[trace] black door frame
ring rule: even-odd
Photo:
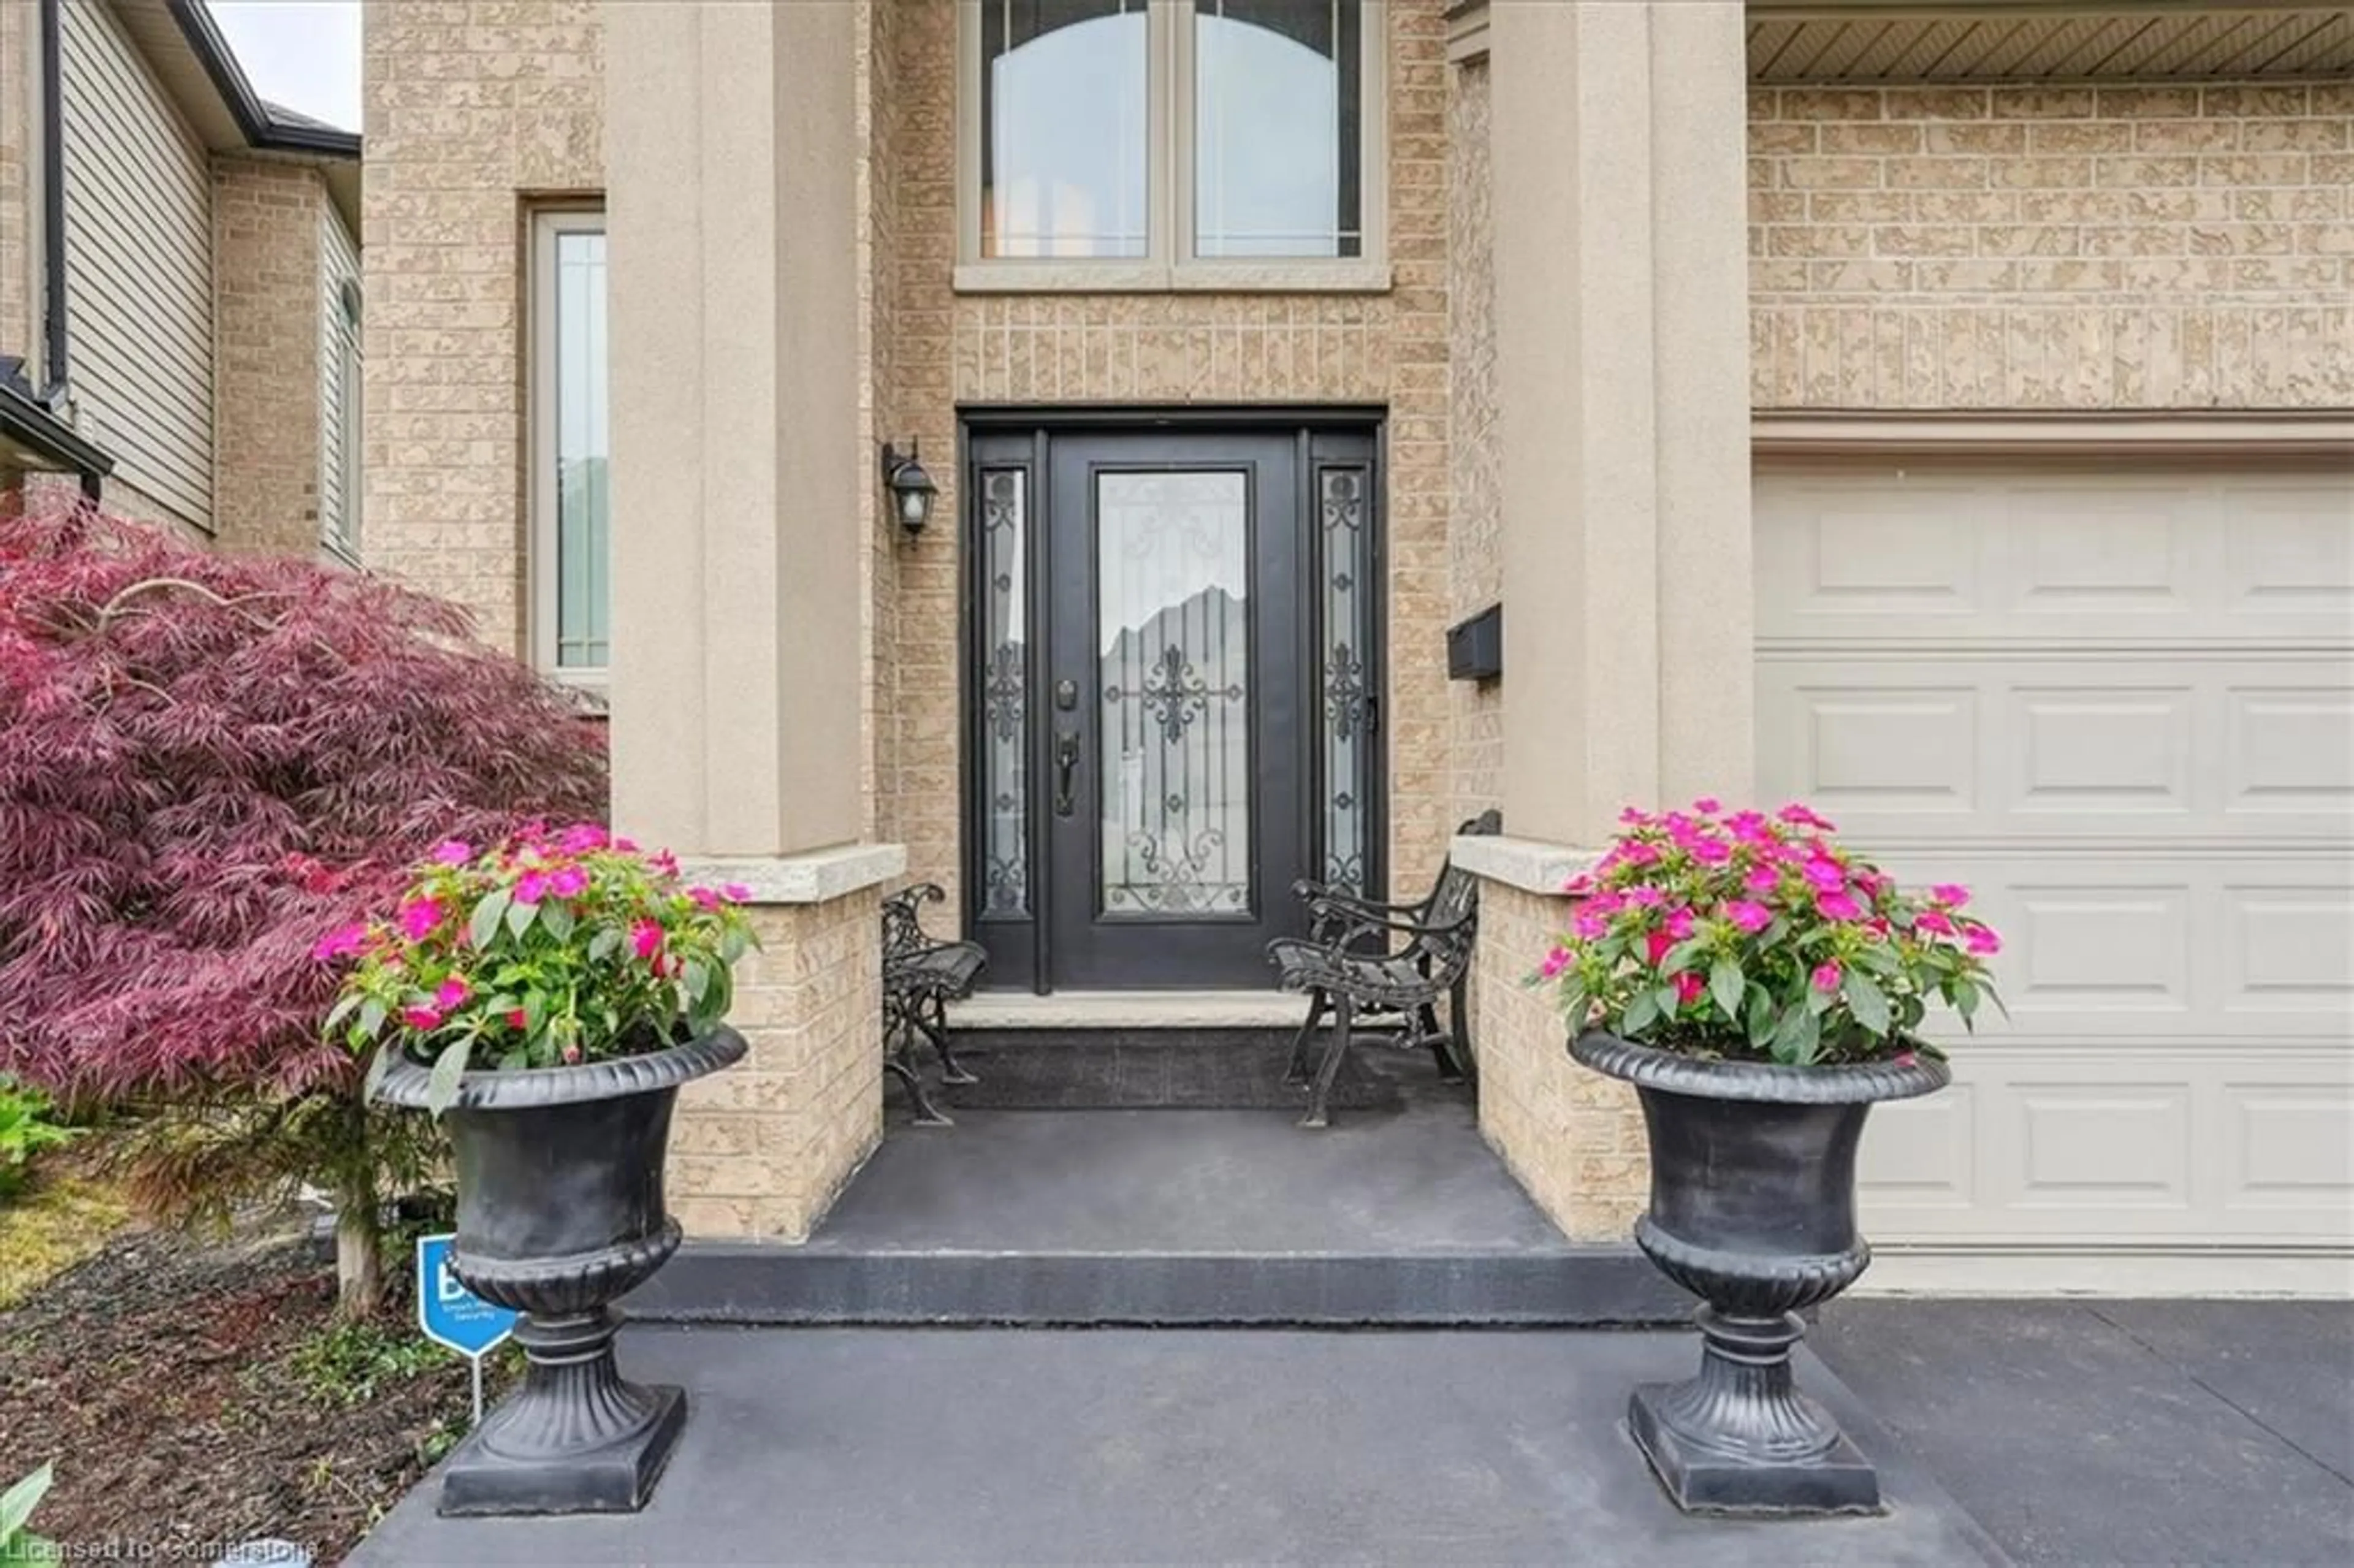
[[[1298,499],[1311,541],[1319,535],[1316,438],[1339,435],[1371,443],[1362,526],[1370,545],[1370,580],[1379,586],[1367,609],[1366,785],[1364,892],[1386,896],[1389,773],[1381,709],[1388,666],[1386,410],[1379,406],[1044,407],[1041,405],[960,407],[959,455],[960,620],[959,824],[964,926],[993,953],[988,980],[997,988],[1048,992],[1053,980],[1052,894],[1046,874],[1052,771],[1048,660],[1031,648],[1024,673],[1026,915],[991,915],[984,907],[987,806],[978,779],[990,716],[983,689],[990,659],[981,611],[986,567],[981,547],[981,469],[1018,466],[1027,471],[1024,603],[1031,626],[1043,627],[1051,591],[1047,552],[1033,546],[1053,503],[1048,459],[1053,438],[1071,434],[1286,434],[1299,441]],[[1313,560],[1300,569],[1302,684],[1322,713],[1323,600]],[[1323,747],[1307,746],[1303,832],[1311,863],[1320,874],[1324,863],[1323,804],[1329,798]],[[1288,889],[1268,889],[1268,900],[1289,898]]]

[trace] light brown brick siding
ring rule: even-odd
[[[1390,292],[1368,296],[1256,294],[957,296],[950,285],[955,251],[955,12],[951,0],[907,0],[898,7],[893,74],[902,105],[893,178],[899,202],[891,404],[928,453],[954,451],[959,402],[1385,404],[1389,410],[1390,674],[1385,710],[1390,749],[1392,884],[1402,888],[1426,885],[1443,851],[1448,799],[1448,709],[1442,668],[1431,662],[1447,611],[1448,424],[1447,72],[1442,0],[1399,0],[1390,7]],[[896,760],[884,812],[910,850],[910,874],[954,887],[958,878],[958,553],[952,524],[898,556]],[[953,465],[928,464],[942,486],[939,516],[957,516]]]
[[[1564,902],[1493,882],[1484,883],[1473,983],[1480,1033],[1478,1089],[1482,1133],[1539,1204],[1573,1240],[1623,1241],[1645,1201],[1649,1170],[1640,1109],[1629,1086],[1581,1067],[1568,1057],[1564,1028],[1546,991],[1530,990],[1523,982],[1558,934]]]
[[[0,354],[22,356],[31,362],[31,375],[38,378],[37,308],[28,285],[33,275],[30,253],[35,229],[33,211],[35,75],[22,65],[34,55],[37,16],[34,5],[9,1],[0,5],[0,59],[8,69],[0,69]]]
[[[308,554],[317,546],[321,424],[319,232],[326,195],[321,176],[312,168],[283,162],[217,157],[212,161],[215,303],[215,529],[220,548]]]
[[[689,1234],[803,1241],[882,1135],[878,893],[871,889],[822,905],[758,906],[751,915],[763,946],[738,966],[732,1022],[752,1045],[746,1061],[682,1091],[670,1163],[674,1213]]]
[[[1750,98],[1753,402],[1761,408],[2015,409],[2299,408],[2354,404],[2354,85],[1758,90]]]
[[[472,609],[486,643],[524,654],[523,552],[525,535],[523,319],[527,270],[526,217],[532,204],[601,194],[604,71],[598,0],[367,0],[365,17],[364,108],[367,165],[363,224],[366,500],[370,563]]]

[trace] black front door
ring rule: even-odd
[[[971,439],[980,630],[969,829],[976,835],[975,933],[991,948],[995,982],[1050,989],[1260,988],[1269,983],[1265,945],[1301,925],[1293,882],[1340,869],[1363,882],[1363,830],[1372,791],[1364,768],[1369,622],[1353,609],[1370,589],[1370,433],[1320,437],[1293,429],[1072,429]],[[1338,567],[1318,524],[1332,514],[1329,470],[1351,474],[1352,526],[1365,535]],[[1338,715],[1349,757],[1337,764],[1330,737]]]

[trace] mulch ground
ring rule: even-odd
[[[58,1479],[33,1524],[73,1557],[209,1563],[236,1542],[277,1536],[304,1546],[319,1564],[335,1564],[423,1472],[427,1440],[467,1418],[469,1374],[458,1357],[378,1384],[366,1400],[345,1406],[298,1375],[287,1358],[331,1322],[334,1275],[302,1241],[299,1225],[283,1223],[222,1240],[149,1229],[128,1230],[0,1318],[0,1486],[53,1459]],[[387,1309],[388,1325],[414,1324],[405,1283]]]

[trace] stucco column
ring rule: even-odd
[[[1745,85],[1743,5],[1732,0],[1494,0],[1490,18],[1496,332],[1505,632],[1501,800],[1509,839],[1456,841],[1458,860],[1483,878],[1482,929],[1476,967],[1482,1130],[1540,1203],[1574,1236],[1615,1239],[1640,1206],[1646,1180],[1641,1126],[1631,1093],[1570,1063],[1549,996],[1523,985],[1567,917],[1561,885],[1606,840],[1624,804],[1682,803],[1703,792],[1743,800],[1751,788],[1754,747],[1746,303]]]
[[[769,5],[712,0],[606,0],[607,144],[612,535],[611,733],[616,828],[675,851],[698,880],[746,885],[764,948],[740,970],[732,1020],[753,1043],[749,1061],[683,1094],[672,1171],[673,1207],[693,1236],[801,1240],[881,1135],[878,887],[905,868],[898,847],[861,843],[862,559],[876,464],[861,434],[863,296],[859,284],[861,8],[845,0]]]
[[[1506,635],[1502,801],[1511,832],[1567,843],[1596,842],[1625,802],[1746,792],[1752,768],[1746,344],[1745,99],[1742,5],[1733,0],[1497,0],[1491,15],[1496,315]]]
[[[644,837],[702,854],[779,855],[854,840],[860,834],[861,503],[875,462],[861,447],[856,173],[864,150],[855,117],[857,7],[843,2],[779,5],[609,0],[607,126],[614,664],[611,687],[616,819]]]

